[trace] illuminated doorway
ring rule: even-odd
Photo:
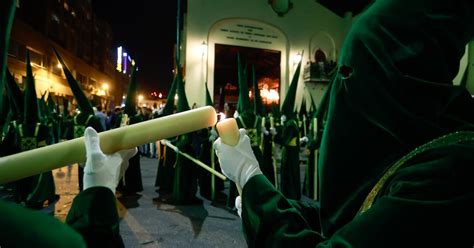
[[[279,102],[280,82],[281,74],[280,76],[281,51],[263,49],[221,44],[215,43],[214,88],[213,100],[219,112],[224,112],[229,118],[233,114],[236,108],[239,93],[238,88],[237,61],[237,54],[240,54],[241,64],[247,68],[247,84],[252,102],[255,92],[252,83],[252,67],[255,68],[256,79],[262,97],[262,101],[268,112],[273,104],[278,106]]]

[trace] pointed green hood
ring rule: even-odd
[[[224,112],[225,104],[225,100],[226,92],[225,85],[223,86],[221,86],[219,94],[219,104],[218,109],[220,112]]]
[[[317,111],[317,107],[316,106],[312,95],[310,94],[311,105],[310,108],[309,112],[309,116],[313,116],[313,114]]]
[[[209,91],[207,82],[205,83],[206,93],[206,106],[213,106],[213,102],[210,94]]]
[[[132,72],[130,78],[127,94],[127,97],[125,102],[125,106],[124,113],[128,115],[129,117],[137,114],[136,109],[137,96],[136,95],[137,84],[136,77],[136,68],[134,65],[132,68]]]
[[[174,104],[174,97],[176,93],[177,81],[177,77],[175,76],[170,89],[168,93],[167,100],[162,112],[162,116],[173,114]]]
[[[286,116],[287,120],[288,120],[295,117],[295,106],[294,106],[296,95],[299,78],[302,60],[301,59],[297,66],[297,68],[294,74],[290,85],[281,108],[281,114]]]
[[[281,112],[278,105],[274,102],[273,102],[270,108],[271,108],[271,112],[273,116],[275,119],[279,119],[281,116]]]
[[[45,98],[46,100],[46,94],[49,92],[45,91],[42,95],[40,99],[38,100],[39,112],[39,116],[42,123],[47,123],[48,121],[48,117],[52,115],[51,114],[49,110]]]
[[[178,102],[177,111],[180,112],[186,111],[190,109],[185,92],[184,83],[182,79],[181,71],[179,70],[178,69],[177,78],[177,88]]]
[[[263,105],[262,100],[260,93],[260,89],[258,87],[258,83],[256,77],[255,66],[252,66],[252,80],[254,91],[254,112],[256,115],[263,116],[265,115],[265,110]]]
[[[3,100],[6,76],[5,77],[6,72],[7,62],[7,56],[9,47],[10,35],[11,28],[13,23],[14,15],[16,8],[15,3],[17,2],[14,0],[2,0],[0,3],[0,57],[0,104],[3,104]]]
[[[68,111],[69,104],[69,100],[66,98],[64,98],[63,101],[63,118],[67,118],[69,115],[69,109]]]
[[[56,104],[53,99],[52,94],[53,93],[49,92],[47,102],[47,106],[50,114],[54,115],[58,114]]]
[[[306,100],[306,98],[303,93],[302,102],[299,110],[299,114],[300,116],[307,115]]]
[[[0,102],[0,132],[2,132],[2,126],[11,121],[9,120],[15,117],[12,117],[13,114],[10,108],[11,102],[10,97],[6,95],[3,97],[1,97],[1,101],[3,101],[4,102]]]
[[[237,111],[241,114],[246,111],[252,111],[251,106],[249,95],[249,90],[247,84],[246,65],[244,69],[243,70],[240,58],[240,54],[237,54],[238,77],[238,81],[239,93]]]
[[[65,75],[73,94],[77,101],[80,110],[82,114],[89,115],[94,115],[94,112],[91,104],[77,82],[74,78],[72,74],[64,62],[62,58],[58,52],[55,48],[53,48],[59,61],[61,64]]]
[[[6,74],[7,78],[6,80],[7,86],[6,84],[7,91],[10,101],[9,100],[11,110],[13,115],[16,120],[22,120],[23,118],[23,109],[24,111],[23,102],[23,94],[16,82],[12,74],[7,70]]]
[[[35,81],[33,76],[32,69],[30,61],[30,55],[27,49],[26,58],[26,80],[24,94],[24,124],[31,124],[40,122],[40,117],[39,112],[38,103],[35,86]]]

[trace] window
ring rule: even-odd
[[[57,59],[52,59],[51,62],[51,69],[54,74],[60,76],[62,76],[62,67],[59,62],[59,61],[55,60]]]
[[[43,55],[37,52],[30,49],[28,49],[28,50],[30,54],[30,60],[32,65],[36,65],[42,67],[43,67]]]
[[[78,72],[76,78],[78,83],[81,85],[85,86],[87,83],[87,77],[84,75]]]
[[[95,79],[91,78],[89,78],[89,82],[91,85],[96,86],[97,81]]]
[[[17,59],[24,62],[26,61],[26,46],[14,40],[11,40],[8,52],[8,55]]]

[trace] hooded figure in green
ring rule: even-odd
[[[260,133],[259,131],[260,142],[259,140],[260,146],[261,160],[260,167],[263,173],[267,178],[270,182],[275,183],[275,166],[273,157],[273,153],[274,145],[273,138],[275,133],[272,128],[272,123],[273,119],[270,119],[270,116],[266,115],[266,110],[263,105],[255,69],[255,66],[252,66],[252,80],[254,96],[253,102],[254,114],[261,118],[260,125]],[[260,151],[256,151],[257,154]]]
[[[191,160],[179,154],[177,154],[174,177],[172,197],[171,200],[173,204],[194,204],[203,202],[198,198],[196,197],[197,189],[197,184],[198,166],[194,164]],[[182,78],[181,72],[178,68],[176,83],[178,99],[178,104],[177,111],[180,112],[190,110],[185,92],[184,85]],[[180,151],[190,155],[194,154],[192,143],[192,132],[178,136],[177,138],[173,143]]]
[[[7,62],[9,46],[10,38],[10,32],[13,24],[14,16],[15,11],[16,7],[13,0],[9,0],[5,1],[2,1],[0,14],[0,30],[1,34],[5,34],[0,38],[0,108],[2,120],[0,120],[0,125],[3,129],[4,125],[10,125],[6,121],[9,110],[7,105],[9,100],[8,100],[4,91],[5,87],[5,83],[7,78]],[[4,136],[2,136],[2,142],[0,147],[3,151],[3,140]],[[5,152],[0,151],[1,155]]]
[[[287,200],[261,176],[252,177],[243,188],[242,216],[245,234],[250,247],[272,246],[351,247],[472,247],[474,240],[471,226],[474,221],[474,149],[474,104],[471,94],[462,86],[453,85],[466,44],[474,37],[474,2],[469,0],[437,1],[381,0],[375,2],[359,16],[346,36],[338,63],[338,72],[328,91],[327,120],[321,142],[319,164],[319,205]]]
[[[237,72],[239,88],[239,93],[237,110],[238,114],[236,121],[239,128],[245,129],[250,139],[252,151],[261,165],[264,166],[263,160],[263,156],[261,148],[262,140],[262,120],[261,116],[257,115],[255,111],[256,106],[252,107],[249,95],[247,71],[247,65],[243,69],[239,53],[237,55],[237,65],[238,69]],[[238,195],[236,185],[231,182],[229,190],[229,196],[227,202],[227,206],[235,210],[235,199]],[[267,168],[262,168],[263,171],[268,172]]]
[[[217,133],[212,127],[199,130],[197,136],[199,139],[200,148],[199,150],[198,159],[205,164],[218,171],[220,171],[220,168],[217,163],[218,162],[215,157],[215,153],[213,149],[212,144],[217,137]],[[223,190],[224,186],[223,181],[207,171],[199,167],[198,169],[199,173],[199,185],[200,195],[212,201],[216,201],[219,196],[220,191]],[[205,82],[206,106],[213,106],[213,102],[206,83]]]
[[[51,132],[47,125],[41,123],[39,113],[38,101],[35,88],[35,82],[30,62],[29,52],[27,50],[26,59],[26,79],[24,95],[24,105],[23,118],[22,122],[16,125],[15,140],[17,141],[13,145],[19,148],[19,151],[27,151],[51,144],[52,140]],[[42,208],[46,202],[51,203],[59,198],[55,193],[55,185],[51,170],[37,175],[22,179],[16,182],[16,201],[25,203],[27,207],[36,208]],[[14,87],[9,87],[13,89]]]
[[[47,123],[50,128],[52,133],[53,141],[52,143],[59,143],[59,140],[61,136],[61,132],[60,125],[61,121],[60,119],[61,117],[58,108],[57,104],[54,102],[53,97],[51,91],[48,96],[47,103],[47,107],[48,113],[47,117],[48,121]]]
[[[303,194],[308,197],[314,200],[318,200],[318,164],[319,150],[324,126],[323,124],[327,117],[327,111],[321,111],[327,109],[328,91],[326,91],[320,103],[320,108],[317,110],[312,97],[311,98],[311,105],[309,123],[309,128],[306,136],[308,141],[306,148],[309,152],[309,155],[307,157],[307,166],[305,172],[305,176],[303,184]],[[330,87],[331,83],[326,87]]]
[[[23,113],[24,109],[23,104],[24,99],[23,94],[16,82],[13,76],[7,69],[6,88],[6,92],[7,94],[5,98],[8,104],[5,104],[7,108],[4,110],[7,114],[5,119],[5,123],[3,127],[2,134],[2,141],[4,137],[7,141],[6,143],[12,144],[12,141],[7,140],[14,137],[18,126],[23,120]],[[15,153],[20,151],[18,150],[14,150],[18,147],[12,146],[5,146],[2,150],[2,154],[9,155]]]
[[[3,215],[0,219],[0,243],[2,247],[67,247],[71,248],[88,247],[124,247],[119,232],[119,220],[116,208],[115,196],[110,190],[104,187],[92,187],[78,195],[74,200],[66,221],[67,225],[52,217],[40,212],[27,209],[17,204],[10,203],[0,200],[0,211]],[[3,48],[2,42],[8,42],[10,37],[9,33],[16,5],[14,0],[0,1],[0,40],[0,49],[2,56],[7,54]],[[5,72],[5,64],[0,64],[0,75]],[[32,80],[27,77],[27,90],[30,90]],[[36,92],[28,93],[32,100],[36,100]],[[0,88],[4,88],[2,76],[0,76]],[[37,107],[37,102],[29,102],[33,107]],[[2,103],[2,96],[0,92],[0,103]],[[9,96],[13,96],[11,89]],[[24,111],[20,108],[18,112]],[[34,142],[34,138],[29,141]],[[19,100],[24,98],[15,98]],[[22,117],[19,121],[23,121]]]
[[[174,168],[176,160],[176,152],[163,144],[159,144],[159,147],[156,148],[159,149],[158,158],[158,167],[157,174],[155,182],[155,187],[160,188],[157,190],[160,195],[160,198],[164,199],[169,198],[173,190],[174,172]],[[163,109],[161,115],[155,118],[158,118],[173,114],[175,111],[174,98],[176,94],[177,82],[178,77],[176,75],[167,96],[166,104]],[[176,137],[168,139],[172,142]]]
[[[304,93],[302,99],[302,100],[300,108],[298,112],[298,119],[300,132],[300,136],[303,137],[307,136],[308,134],[308,130],[307,129],[309,125],[308,124],[308,112],[306,108],[306,99],[304,95]],[[306,144],[302,143],[301,145],[302,147]]]
[[[281,109],[282,114],[281,119],[283,129],[280,135],[281,153],[281,177],[280,189],[284,196],[290,199],[300,200],[301,196],[301,186],[299,160],[300,147],[299,138],[299,130],[297,118],[294,105],[300,72],[301,66],[301,60],[298,64]]]
[[[66,139],[71,139],[81,137],[83,136],[85,128],[89,126],[93,128],[98,132],[104,131],[101,123],[99,118],[94,115],[94,111],[91,104],[84,93],[79,85],[73,76],[71,72],[56,49],[54,49],[57,57],[62,67],[68,83],[75,98],[79,107],[80,113],[73,117],[72,121],[65,127],[64,134]],[[78,175],[79,189],[82,190],[83,188],[83,164],[78,165]]]
[[[131,194],[143,191],[142,179],[140,165],[140,154],[138,153],[133,157],[129,159],[129,166],[126,171],[124,176],[118,185],[117,190],[124,194]],[[128,125],[132,125],[143,121],[142,115],[137,114],[136,107],[136,90],[137,86],[136,75],[137,71],[134,65],[132,69],[125,105],[124,116],[123,114],[122,118],[128,118]]]

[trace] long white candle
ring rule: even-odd
[[[127,126],[100,133],[100,145],[103,152],[109,154],[125,149],[129,149],[144,144],[190,132],[213,126],[217,120],[217,116],[214,108],[209,106],[199,108]],[[0,184],[6,183],[78,162],[84,162],[86,159],[86,154],[84,142],[84,138],[82,137],[64,142],[16,154],[0,158]]]

